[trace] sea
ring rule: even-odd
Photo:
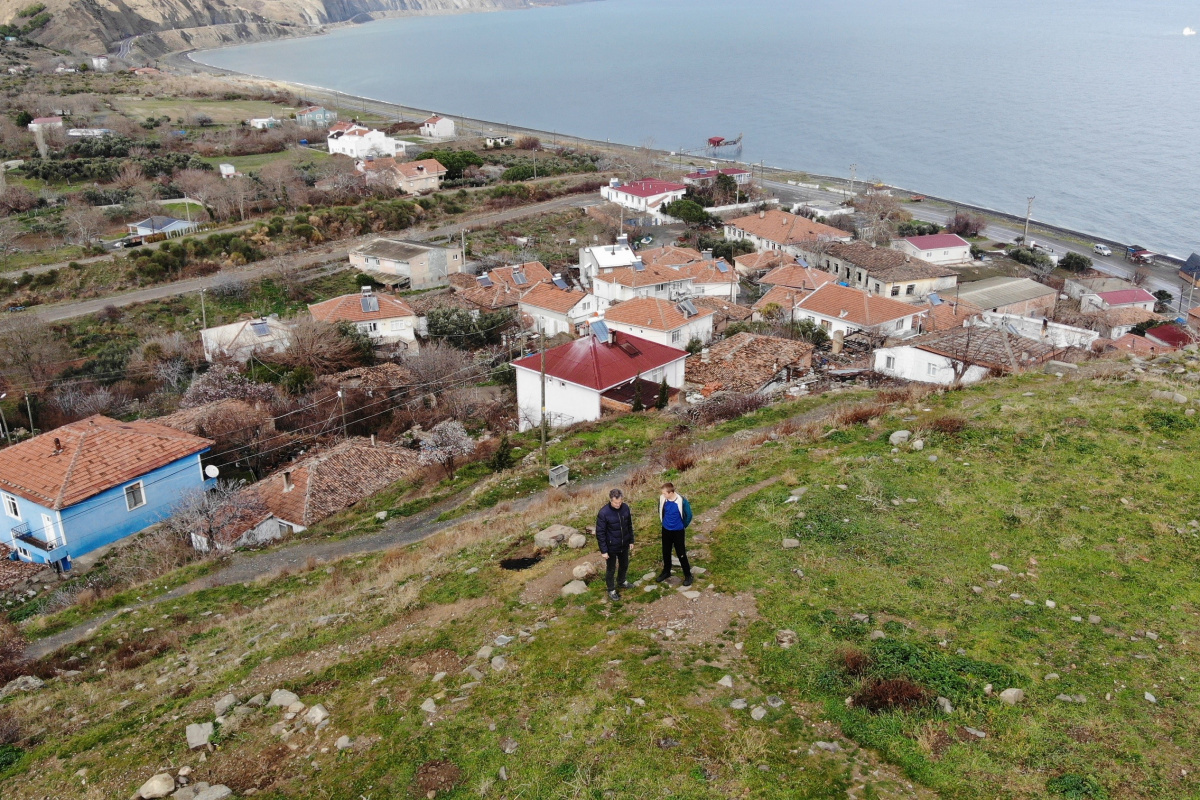
[[[610,0],[518,11],[396,18],[334,29],[325,35],[236,46],[193,54],[198,61],[227,69],[472,118],[673,151],[701,151],[710,136],[743,137],[740,159],[803,172],[874,180],[1023,216],[1032,196],[1034,219],[1184,257],[1200,248],[1200,36],[1184,34],[1200,27],[1200,3],[1191,0]]]

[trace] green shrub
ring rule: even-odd
[[[1068,773],[1052,779],[1047,782],[1046,787],[1049,792],[1060,795],[1070,800],[1105,800],[1108,796],[1104,788],[1093,778]]]

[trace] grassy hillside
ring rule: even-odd
[[[189,780],[227,784],[238,796],[359,798],[444,797],[720,797],[1177,798],[1197,795],[1197,557],[1200,513],[1191,490],[1200,431],[1181,405],[1149,398],[1152,389],[1193,387],[1170,367],[1140,373],[1120,364],[1068,379],[1034,375],[928,397],[895,391],[851,408],[832,397],[828,419],[747,432],[682,473],[668,471],[698,511],[691,537],[698,595],[641,585],[609,604],[598,582],[577,598],[558,596],[573,567],[595,553],[560,550],[526,571],[503,571],[499,559],[532,552],[532,533],[553,522],[584,527],[604,498],[602,489],[553,494],[520,511],[501,505],[407,549],[206,591],[118,617],[61,660],[79,673],[1,702],[20,722],[24,736],[0,780],[4,797],[129,797],[152,773],[191,767]],[[240,704],[281,687],[329,710],[330,722],[319,730],[255,704],[228,711],[208,750],[187,750],[185,725],[214,720],[213,702],[232,692]],[[659,554],[652,510],[660,473],[644,468],[627,481],[640,537],[631,578],[653,572]],[[918,702],[905,710],[869,711],[864,704],[902,695],[901,679]],[[903,427],[924,445],[891,447],[888,435]],[[996,696],[1009,687],[1024,690],[1024,701],[1008,706]]]

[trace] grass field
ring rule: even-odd
[[[243,100],[200,100],[184,98],[149,98],[124,96],[113,99],[113,103],[119,112],[134,119],[168,116],[172,122],[183,124],[193,124],[198,115],[207,115],[215,124],[237,124],[252,118],[264,118],[273,116],[279,119],[286,118],[294,109],[263,101]]]
[[[319,163],[329,158],[329,153],[320,150],[295,148],[275,153],[270,153],[242,156],[230,156],[206,158],[201,159],[215,166],[224,163],[228,163],[234,165],[240,173],[253,172],[268,164],[280,161],[293,164],[312,163]]]
[[[621,798],[1183,798],[1200,793],[1192,764],[1200,751],[1196,714],[1197,561],[1200,511],[1190,489],[1200,428],[1178,405],[1148,399],[1155,387],[1189,392],[1200,362],[1182,358],[1154,372],[1087,366],[1075,380],[1033,374],[948,393],[894,393],[857,405],[838,395],[806,401],[807,423],[747,431],[683,472],[644,469],[626,482],[640,536],[630,574],[635,580],[659,566],[653,506],[659,478],[671,476],[693,503],[692,562],[703,568],[691,599],[670,588],[630,589],[621,603],[608,603],[597,581],[576,598],[558,596],[581,553],[560,550],[524,572],[502,570],[498,559],[531,552],[531,533],[551,523],[590,525],[606,486],[551,494],[526,508],[509,503],[404,550],[307,567],[125,613],[72,651],[80,675],[4,701],[26,730],[13,764],[0,777],[4,796],[128,796],[156,771],[190,766],[192,777],[266,798],[539,797]],[[244,708],[218,723],[213,752],[187,751],[184,725],[213,720],[212,702],[229,692],[244,700],[287,687],[333,716],[322,730],[285,721],[279,709]],[[868,711],[865,690],[893,678],[913,683],[917,702],[906,710]],[[924,444],[892,447],[888,435],[903,427]],[[1023,689],[1026,698],[1010,707],[996,696],[1007,688]]]

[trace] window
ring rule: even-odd
[[[935,376],[937,374],[938,370],[937,366],[933,362],[929,362],[927,365],[927,375],[931,376]]]
[[[391,329],[394,331],[401,330],[403,326],[403,321],[400,319],[395,319],[391,321]]]
[[[284,522],[277,522],[278,528],[278,533],[281,537],[285,537],[291,534],[293,530],[291,525]]]
[[[672,331],[672,342],[675,343],[681,341],[682,335],[682,331],[678,330]]]
[[[7,515],[19,520],[21,519],[18,503],[15,497],[7,494],[6,493],[3,497],[4,508]]]
[[[142,480],[130,485],[125,488],[125,497],[128,511],[132,511],[145,505],[146,501],[144,493],[144,486]]]
[[[895,369],[895,357],[891,356],[887,356],[885,360],[885,369]]]
[[[820,325],[821,329],[827,331],[831,330],[831,323],[827,320],[821,320]]]
[[[881,287],[880,283],[876,282],[875,281],[874,290],[876,294],[882,293],[881,292]]]
[[[375,322],[367,322],[365,323],[359,323],[357,327],[359,332],[368,334],[377,332],[378,328],[378,324]]]
[[[25,559],[31,559],[31,555],[28,549],[18,546],[17,551],[20,556]]]
[[[905,292],[906,296],[911,296],[915,294],[915,284],[909,284],[906,288]]]
[[[863,279],[863,275],[862,271],[858,271],[856,274],[856,281],[861,283]]]
[[[899,285],[891,286],[890,295],[894,297],[899,295]]]
[[[590,301],[584,301],[580,307],[581,311],[590,311]]]
[[[666,284],[660,284],[655,286],[655,291],[657,292],[661,292],[665,290],[666,288]]]

